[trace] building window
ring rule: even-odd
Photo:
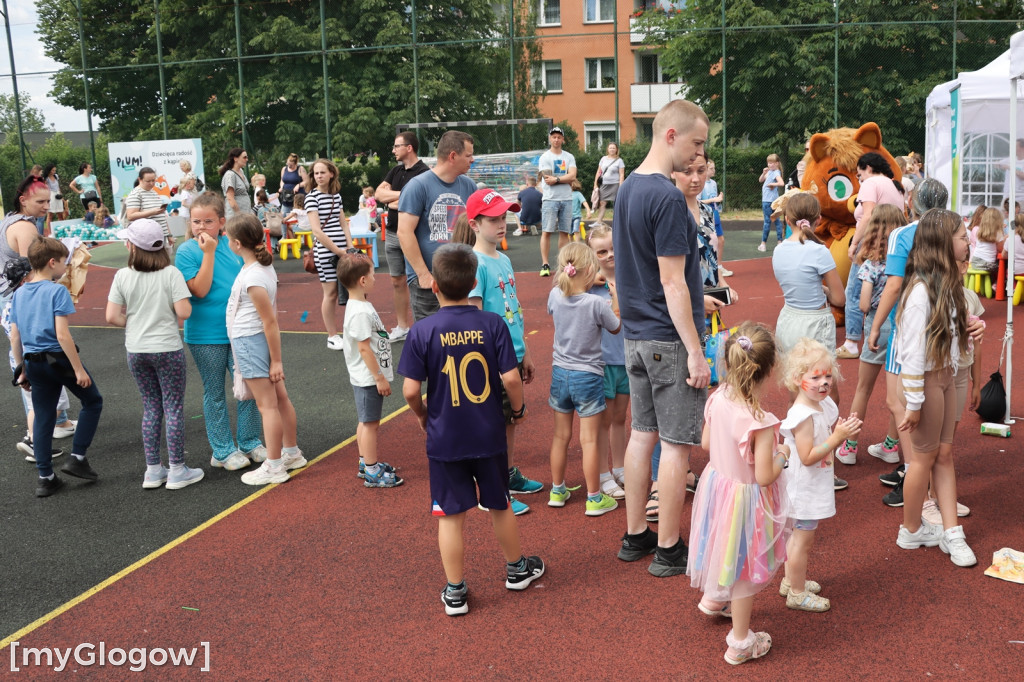
[[[584,0],[585,11],[583,20],[587,23],[600,22],[613,22],[615,11],[615,0]]]
[[[607,122],[584,122],[585,149],[604,149],[608,143],[617,141],[615,124],[612,120]]]
[[[612,90],[616,87],[615,67],[614,69],[615,60],[611,58],[605,58],[601,59],[586,59],[586,90]]]
[[[560,25],[561,21],[560,14],[560,0],[539,0],[538,25],[545,26],[556,25]]]
[[[1001,207],[1006,194],[1008,171],[996,167],[1000,164],[1005,164],[1010,157],[1011,151],[1008,134],[968,134],[964,136],[964,149],[962,189],[963,193],[962,206],[966,209],[973,211],[975,207],[982,205]],[[1024,192],[1024,183],[1018,181],[1017,187],[1018,193],[1017,200],[1021,203],[1021,196]]]
[[[637,139],[642,139],[649,140],[653,139],[653,119],[636,119],[636,135]]]
[[[545,61],[538,65],[534,66],[533,81],[534,91],[544,93],[562,93],[562,69],[560,60],[553,61]]]
[[[659,56],[657,53],[646,52],[637,54],[638,66],[638,83],[650,84],[670,82],[663,72],[661,68]]]

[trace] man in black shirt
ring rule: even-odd
[[[401,190],[411,179],[430,169],[418,157],[418,140],[415,132],[405,131],[395,137],[393,152],[399,164],[391,169],[376,190],[375,195],[378,204],[386,206],[388,210],[386,222],[385,253],[394,290],[394,301],[397,318],[397,325],[390,333],[390,340],[394,342],[404,339],[407,335],[412,323],[409,292],[405,268],[405,261],[398,238],[398,213],[397,208]]]

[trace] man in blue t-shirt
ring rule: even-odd
[[[467,245],[449,244],[438,248],[433,259],[432,292],[439,298],[439,312],[413,326],[406,340],[397,371],[405,377],[403,395],[426,433],[433,515],[439,519],[439,543],[448,583],[441,596],[448,616],[468,613],[467,589],[464,580],[464,546],[463,529],[466,512],[480,504],[489,509],[496,535],[506,559],[506,588],[521,591],[546,570],[540,557],[522,555],[518,527],[510,506],[502,386],[508,394],[514,420],[525,418],[524,393],[513,343],[505,321],[498,315],[478,309],[467,299],[476,281],[477,258]],[[427,381],[427,405],[422,400],[422,382]]]
[[[520,227],[514,232],[512,236],[521,236],[524,232],[536,233],[542,219],[542,207],[543,195],[536,187],[538,179],[534,176],[528,176],[527,181],[527,187],[520,191],[517,197],[521,210],[518,216]]]
[[[687,550],[679,529],[690,448],[701,441],[703,407],[711,374],[701,346],[704,329],[703,289],[698,254],[697,226],[683,196],[670,179],[672,172],[684,170],[703,149],[708,133],[708,118],[696,104],[677,99],[661,109],[653,121],[652,147],[642,164],[623,182],[617,197],[613,226],[616,274],[631,396],[632,428],[625,459],[627,527],[618,556],[625,561],[636,561],[653,552],[656,556],[648,570],[657,577],[685,574]],[[660,435],[662,446],[659,486],[660,496],[659,532],[655,535],[647,526],[644,507],[651,466],[651,454]]]
[[[465,212],[465,202],[477,187],[466,175],[473,162],[474,141],[471,135],[458,131],[448,131],[441,138],[437,147],[437,163],[429,172],[423,173],[410,180],[401,193],[398,206],[398,236],[405,259],[414,323],[438,311],[438,303],[431,291],[432,282],[431,267],[433,254],[441,244],[449,242],[456,219]]]

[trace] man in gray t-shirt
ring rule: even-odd
[[[449,242],[455,221],[465,210],[466,201],[477,187],[466,175],[473,161],[474,144],[472,136],[459,131],[449,131],[442,136],[437,148],[437,162],[434,168],[413,178],[403,189],[399,198],[398,213],[398,236],[405,259],[414,321],[418,321],[438,311],[439,304],[431,289],[433,279],[430,273],[433,254],[441,244]]]
[[[549,255],[551,233],[559,232],[558,250],[568,243],[572,220],[572,183],[576,178],[577,171],[575,159],[571,153],[563,151],[564,134],[561,128],[553,127],[549,133],[550,149],[541,156],[537,166],[544,178],[541,187],[543,196],[542,211],[542,232],[540,240],[542,263],[540,277],[550,276]]]

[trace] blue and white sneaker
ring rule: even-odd
[[[518,516],[526,513],[530,510],[529,506],[521,502],[514,497],[511,497],[511,507],[515,516]]]
[[[203,479],[205,475],[203,469],[183,467],[179,470],[170,470],[167,476],[165,488],[173,490],[180,489],[186,487]]]
[[[543,488],[543,484],[538,481],[530,479],[520,472],[519,467],[513,467],[509,469],[509,488],[511,493],[524,494],[530,494],[540,492]]]
[[[161,467],[160,472],[156,473],[151,473],[147,468],[142,486],[145,489],[155,489],[161,487],[167,482],[169,470],[167,467]]]
[[[368,470],[364,470],[364,486],[370,488],[391,488],[399,486],[403,484],[404,480],[396,475],[394,468],[384,462],[379,462],[378,470],[376,474],[371,474]]]

